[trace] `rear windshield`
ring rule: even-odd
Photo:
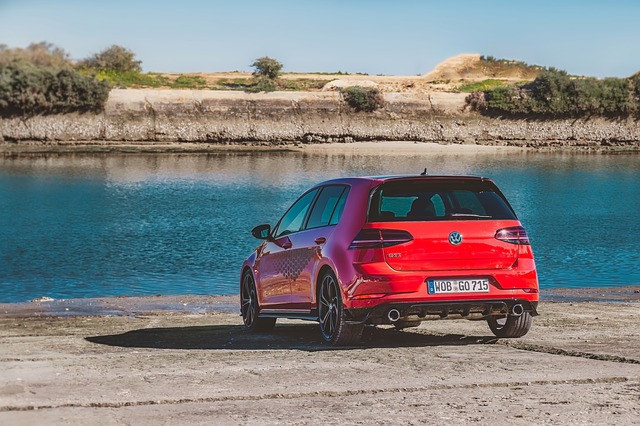
[[[515,220],[516,216],[504,199],[494,190],[494,186],[488,182],[472,181],[444,182],[420,180],[411,181],[403,180],[386,182],[375,189],[372,195],[368,216],[368,222],[419,221],[469,220]]]

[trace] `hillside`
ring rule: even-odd
[[[508,85],[527,80],[533,80],[538,74],[540,67],[528,65],[522,62],[484,57],[479,54],[461,54],[447,59],[439,64],[430,72],[420,76],[394,76],[336,73],[282,73],[280,90],[291,91],[303,90],[312,92],[336,90],[341,87],[352,85],[359,85],[367,87],[376,87],[385,92],[418,93],[447,92],[455,91],[467,84],[491,79],[501,81]],[[219,89],[240,88],[251,80],[253,74],[246,72],[225,72],[221,73],[161,74],[165,78],[174,81],[182,75],[201,80],[206,88]]]

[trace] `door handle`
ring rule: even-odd
[[[314,240],[314,242],[317,244],[322,244],[326,243],[326,238],[324,237],[319,237]]]

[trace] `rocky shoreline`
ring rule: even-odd
[[[338,92],[280,92],[251,94],[243,92],[192,90],[113,89],[103,112],[98,114],[71,114],[0,119],[0,151],[11,152],[35,145],[41,148],[102,146],[118,150],[118,146],[143,143],[147,146],[181,143],[195,143],[206,149],[206,145],[270,146],[295,143],[311,144],[318,143],[372,141],[406,141],[477,145],[508,146],[557,149],[640,150],[640,123],[634,119],[612,120],[598,118],[555,120],[505,119],[484,117],[465,108],[465,93],[384,93],[385,107],[372,113],[354,112],[341,99]]]

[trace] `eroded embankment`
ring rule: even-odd
[[[0,119],[0,138],[7,142],[40,141],[49,142],[106,141],[205,142],[222,143],[343,142],[374,140],[396,140],[494,145],[535,146],[638,147],[640,143],[640,127],[635,119],[621,120],[590,119],[572,120],[512,120],[484,117],[465,109],[465,94],[436,92],[428,94],[384,93],[385,107],[373,113],[355,112],[344,103],[337,92],[279,92],[254,94],[226,91],[184,90],[113,89],[103,113],[97,114],[73,114]]]

